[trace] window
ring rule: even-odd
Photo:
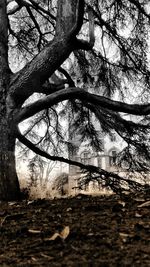
[[[102,158],[100,157],[97,158],[98,163],[98,167],[100,167],[101,169],[102,165]]]
[[[116,160],[117,154],[116,150],[112,150],[111,152],[110,161],[110,166],[115,165],[116,164]]]
[[[89,165],[91,160],[90,157],[90,153],[87,151],[86,151],[82,153],[81,156],[81,162],[86,165]]]

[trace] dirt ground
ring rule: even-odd
[[[150,195],[146,197],[142,195],[122,195],[122,197],[116,195],[106,196],[91,196],[79,195],[75,197],[47,200],[38,200],[32,201],[26,200],[19,202],[0,203],[0,267],[13,266],[66,266],[70,267],[75,266],[131,266],[150,267]]]

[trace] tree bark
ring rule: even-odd
[[[19,199],[20,197],[20,189],[17,175],[16,171],[15,156],[15,131],[14,126],[11,119],[8,119],[7,116],[6,117],[4,113],[0,115],[0,200],[4,200],[6,201]]]
[[[8,61],[8,21],[6,9],[6,5],[7,1],[5,0],[1,0],[0,3],[0,200],[17,200],[20,196],[20,191],[19,184],[16,172],[15,159],[15,126],[13,122],[12,111],[9,107],[8,109],[7,96],[9,93],[9,89],[10,71]]]

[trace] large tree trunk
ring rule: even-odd
[[[8,62],[8,30],[7,5],[7,0],[0,0],[0,200],[14,200],[20,198],[20,191],[19,184],[16,172],[15,159],[15,126],[13,122],[13,117],[11,116],[12,112],[9,105],[7,105],[7,100],[10,76],[10,72]]]
[[[6,118],[3,113],[3,116],[0,115],[0,200],[7,200],[5,201],[11,200],[15,200],[20,198],[20,189],[17,175],[16,171],[15,158],[15,137],[14,126],[12,122]]]

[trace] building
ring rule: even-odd
[[[100,133],[102,137],[102,151],[94,151],[92,147],[89,145],[88,141],[86,142],[81,142],[80,140],[80,136],[74,134],[74,138],[72,140],[73,145],[73,149],[69,149],[69,158],[87,165],[93,165],[101,168],[108,171],[117,171],[116,161],[117,155],[124,147],[125,143],[117,134],[112,132],[111,136]],[[70,195],[78,193],[78,179],[81,175],[81,171],[79,167],[74,166],[70,166],[69,169],[69,191]],[[101,188],[98,188],[95,184],[91,182],[86,190],[87,191],[99,190]]]

